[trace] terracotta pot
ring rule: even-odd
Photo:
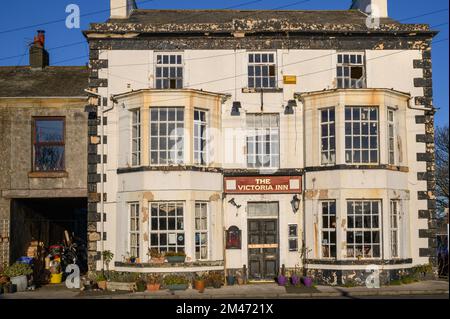
[[[205,280],[194,280],[194,288],[200,292],[200,293],[204,292],[205,286]]]
[[[152,263],[157,264],[161,264],[165,263],[165,257],[157,257],[159,258],[152,257],[150,261]]]
[[[98,288],[99,288],[103,290],[106,290],[107,288],[107,281],[99,281],[97,282]]]
[[[159,283],[153,284],[148,283],[147,286],[147,290],[150,291],[156,291],[160,290],[160,285]]]

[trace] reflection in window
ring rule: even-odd
[[[247,114],[247,166],[251,168],[279,168],[279,114]]]
[[[64,118],[34,118],[34,131],[33,133],[34,149],[33,155],[34,171],[60,171],[64,170],[65,145],[64,122]]]
[[[159,165],[176,164],[182,164],[184,161],[184,109],[182,108],[169,107],[165,108],[155,108],[150,108],[151,112],[151,164]]]
[[[321,233],[322,237],[322,258],[336,258],[336,201],[321,201],[322,211],[322,223],[321,227],[322,229]]]
[[[150,248],[158,250],[159,252],[172,251],[184,251],[185,242],[184,225],[184,206],[182,202],[169,202],[159,203],[153,202],[151,205],[150,238]]]
[[[358,164],[371,163],[378,163],[378,108],[372,107],[346,106],[345,109],[345,153],[346,163]]]
[[[248,88],[276,88],[276,74],[275,53],[249,53],[248,70]]]
[[[195,205],[195,252],[197,260],[203,260],[208,259],[208,210],[207,203],[203,203],[197,202]]]
[[[364,54],[360,53],[351,53],[347,54],[337,54],[337,88],[364,88],[365,86]]]
[[[380,201],[375,200],[373,201],[347,201],[347,258],[379,258],[381,254],[380,251],[381,246],[380,241]]]
[[[335,146],[335,108],[328,108],[320,110],[321,116],[321,161],[322,165],[331,164],[335,164],[335,153],[336,155]]]
[[[183,86],[183,76],[182,55],[178,54],[158,54],[156,64],[156,89],[181,89]]]

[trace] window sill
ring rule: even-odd
[[[29,178],[67,178],[68,176],[68,172],[64,171],[47,172],[41,171],[43,172],[37,171],[32,171],[34,172],[29,172],[28,175]]]
[[[283,92],[283,88],[246,88],[242,88],[242,93],[262,93],[260,92],[267,93],[281,93]]]

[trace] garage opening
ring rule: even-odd
[[[13,262],[24,256],[35,258],[37,267],[45,269],[45,258],[48,254],[51,246],[56,245],[60,245],[69,249],[69,242],[71,248],[76,247],[77,264],[78,264],[82,273],[87,271],[87,198],[40,198],[38,199],[15,199],[11,201],[10,242],[10,261]]]

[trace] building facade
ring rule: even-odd
[[[132,1],[111,1],[111,18],[105,23],[94,24],[84,33],[90,45],[90,66],[89,149],[97,148],[97,155],[89,157],[88,165],[90,265],[93,270],[102,268],[101,251],[110,250],[115,254],[113,269],[121,271],[159,272],[187,272],[213,270],[246,273],[251,280],[273,279],[282,269],[307,269],[317,280],[331,284],[343,283],[349,278],[365,280],[367,265],[377,266],[383,279],[388,280],[418,265],[435,262],[433,119],[431,80],[431,40],[436,33],[426,25],[402,24],[388,17],[386,1],[377,1],[381,17],[378,25],[369,24],[364,1],[354,1],[351,10],[327,11],[138,10]],[[151,249],[159,251],[185,251],[187,258],[184,264],[154,265],[148,255]],[[137,257],[138,265],[126,261]]]
[[[87,206],[87,162],[83,159],[87,157],[87,115],[85,111],[87,99],[88,68],[84,67],[49,66],[49,56],[44,47],[45,42],[44,33],[40,31],[30,49],[30,64],[26,66],[14,66],[0,67],[0,255],[0,264],[14,262],[19,258],[27,255],[27,251],[33,241],[47,248],[50,244],[62,244],[65,230],[86,242]],[[46,256],[33,256],[42,259]]]

